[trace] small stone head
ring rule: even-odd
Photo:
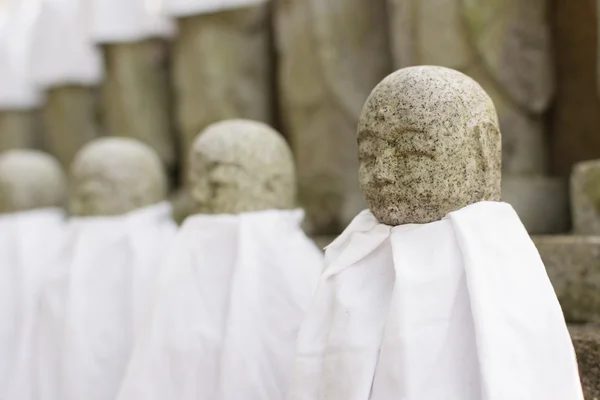
[[[390,75],[377,85],[366,101],[358,124],[359,168],[359,181],[368,206],[380,222],[392,226],[411,223],[426,223],[442,219],[446,214],[478,201],[500,201],[501,161],[501,138],[496,111],[491,99],[474,80],[455,70],[431,66],[420,66],[401,69]]]
[[[284,138],[275,130],[263,123],[247,120],[227,120],[210,125],[195,139],[190,158],[190,174],[191,194],[197,205],[197,212],[212,214],[230,214],[271,209],[289,209],[295,206],[296,193],[295,170],[292,154]]]
[[[158,203],[165,200],[167,195],[167,178],[160,159],[154,150],[138,140],[126,138],[112,137],[96,139],[88,143],[78,152],[70,169],[70,207],[72,215],[81,216],[108,216],[121,215],[131,211]]]
[[[0,213],[6,213],[46,208],[63,207],[65,202],[67,186],[65,174],[57,160],[48,154],[34,150],[17,149],[6,151],[0,154]]]

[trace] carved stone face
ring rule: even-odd
[[[273,129],[262,123],[246,120],[227,120],[209,126],[195,140],[190,158],[190,174],[191,194],[197,204],[197,212],[212,214],[230,214],[271,209],[289,209],[295,206],[296,191],[295,170],[292,154],[285,140]]]
[[[48,154],[33,150],[10,150],[0,154],[0,213],[5,213],[52,207],[63,207],[66,195],[66,177],[58,161]]]
[[[120,215],[140,208],[158,203],[166,199],[167,186],[166,177],[160,160],[156,153],[148,146],[136,140],[125,138],[112,137],[94,140],[82,148],[76,156],[70,171],[70,207],[73,214],[79,216],[103,216]]]
[[[371,93],[364,106],[358,128],[359,162],[359,179],[367,204],[380,222],[390,225],[413,223],[427,223],[441,219],[448,213],[470,204],[485,200],[496,201],[500,199],[501,139],[496,112],[493,103],[484,91],[475,81],[461,73],[447,68],[423,66],[402,69],[386,77]]]

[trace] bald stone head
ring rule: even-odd
[[[134,139],[112,137],[97,139],[86,144],[76,155],[70,169],[70,207],[73,215],[82,216],[108,216],[121,215],[137,209],[155,204],[165,200],[167,195],[167,179],[161,162],[155,151],[145,144]]]
[[[39,151],[37,150],[8,150],[0,154],[0,213],[6,213],[56,207],[63,207],[66,196],[67,187],[65,174],[57,160],[48,154]]]
[[[491,99],[475,81],[460,72],[442,67],[418,66],[399,70],[385,78],[372,92],[365,103],[358,125],[359,167],[359,181],[368,206],[380,222],[392,226],[413,223],[426,223],[442,219],[446,214],[478,201],[500,201],[501,161],[501,138],[496,111]]]
[[[296,193],[295,170],[292,154],[287,144],[278,132],[263,123],[247,120],[226,120],[207,127],[195,140],[190,157],[190,172],[191,194],[198,207],[198,213],[230,214],[271,209],[289,209],[295,206]]]

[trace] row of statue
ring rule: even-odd
[[[299,201],[307,211],[309,231],[321,234],[338,233],[364,205],[353,172],[357,167],[353,134],[363,104],[373,86],[394,69],[414,65],[441,65],[459,70],[476,79],[495,101],[504,133],[504,172],[512,174],[544,174],[547,170],[545,129],[542,121],[555,93],[546,0],[345,0],[157,0],[152,2],[137,0],[6,0],[16,17],[6,18],[0,38],[0,112],[5,111],[0,119],[0,139],[11,145],[26,145],[35,127],[31,111],[42,106],[47,147],[67,166],[80,146],[101,134],[122,135],[140,139],[154,148],[167,168],[185,167],[185,158],[197,133],[216,121],[233,118],[245,118],[278,125],[291,144],[298,167]],[[31,61],[2,63],[3,48],[7,56],[28,54],[9,50],[17,40],[10,34],[31,29],[30,35],[17,35],[25,50],[26,39],[32,41]],[[97,124],[95,88],[100,85],[103,124]],[[23,83],[31,69],[32,82]],[[170,47],[165,46],[164,37],[173,42]]]
[[[151,148],[133,139],[104,138],[91,141],[77,153],[66,180],[54,158],[35,151],[11,150],[0,156],[0,398],[26,400],[275,400],[510,399],[583,400],[575,353],[558,300],[531,239],[510,204],[500,202],[501,135],[494,103],[478,83],[456,70],[439,67],[410,67],[393,72],[374,88],[363,107],[357,129],[358,179],[368,205],[326,249],[325,258],[301,229],[303,211],[296,208],[296,179],[291,151],[279,133],[263,123],[247,120],[227,120],[212,124],[195,138],[189,156],[189,189],[197,210],[177,228],[166,201],[167,181],[160,159]],[[70,216],[66,221],[61,210],[67,191]]]

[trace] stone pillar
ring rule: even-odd
[[[307,211],[307,230],[312,234],[337,234],[365,205],[358,185],[357,170],[358,165],[356,141],[357,122],[363,105],[370,92],[384,76],[392,71],[387,38],[387,25],[384,0],[354,0],[334,1],[312,0],[286,0],[275,2],[275,22],[277,43],[279,96],[284,134],[290,139],[297,163],[299,184],[299,201]]]
[[[22,110],[0,110],[0,151],[19,148],[35,148],[39,143],[39,136],[40,126],[37,110],[30,110],[24,109]]]
[[[57,2],[50,0],[41,0],[39,12],[33,29],[30,74],[35,84],[47,93],[42,115],[45,128],[43,139],[45,147],[59,160],[64,167],[68,167],[79,148],[99,135],[97,112],[96,89],[103,76],[101,54],[91,41],[85,10],[86,0],[73,0]]]
[[[597,38],[598,16],[595,1],[555,0],[553,14],[553,32],[556,45],[555,60],[557,67],[557,93],[552,120],[552,162],[553,171],[563,176],[569,176],[572,166],[577,162],[600,157],[600,100],[596,89],[598,80],[597,76],[598,36]]]
[[[568,227],[568,218],[566,182],[548,177],[548,139],[544,119],[554,95],[555,85],[548,15],[548,0],[520,1],[516,0],[388,0],[391,23],[391,38],[395,67],[424,64],[450,67],[466,73],[478,81],[494,101],[498,113],[503,139],[503,199],[514,205],[530,233],[548,233],[565,231]],[[538,201],[544,198],[544,207],[540,207]],[[550,213],[540,213],[543,208]]]
[[[175,90],[178,128],[181,134],[181,151],[185,160],[194,138],[207,126],[220,120],[234,118],[243,118],[272,123],[273,100],[272,95],[272,62],[270,44],[268,3],[260,1],[256,4],[233,8],[222,9],[217,5],[206,11],[198,2],[190,1],[190,8],[183,12],[173,12],[177,16],[178,34],[173,45],[173,80]]]
[[[30,148],[39,146],[39,119],[38,110],[42,100],[42,94],[34,84],[29,73],[31,62],[32,36],[32,27],[35,25],[39,9],[38,4],[16,0],[5,0],[0,3],[0,151],[15,148]]]
[[[43,109],[43,119],[45,131],[44,140],[45,147],[59,160],[64,167],[68,167],[76,153],[82,146],[100,135],[100,128],[98,118],[97,90],[93,87],[78,85],[68,85],[51,88],[46,93],[46,103]]]
[[[171,117],[170,92],[167,62],[168,58],[168,47],[164,40],[155,38],[131,42],[105,44],[103,48],[106,72],[106,76],[102,86],[102,108],[108,135],[134,138],[146,143],[156,151],[166,167],[171,168],[175,166],[177,158]]]
[[[102,47],[105,64],[105,78],[102,84],[102,111],[107,135],[133,138],[144,142],[156,151],[167,168],[173,168],[177,160],[176,148],[172,126],[171,116],[167,42],[163,39],[171,36],[174,28],[170,20],[163,15],[158,3],[144,0],[87,0],[91,22],[92,39]]]

